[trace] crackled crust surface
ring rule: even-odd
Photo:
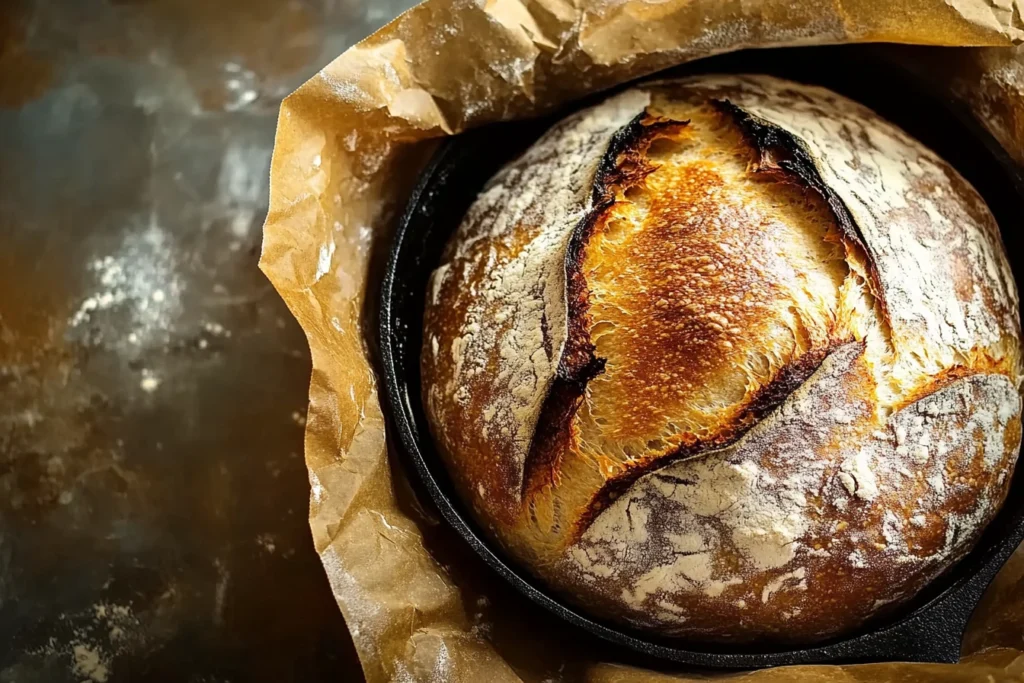
[[[810,640],[842,632],[909,597],[965,553],[1004,498],[1020,443],[1021,367],[1017,294],[994,220],[978,194],[944,161],[869,110],[827,91],[770,78],[729,76],[646,84],[566,119],[493,179],[471,209],[433,276],[426,311],[422,364],[426,406],[442,455],[477,516],[510,552],[562,592],[600,614],[666,633],[716,638]]]

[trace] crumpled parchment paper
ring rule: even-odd
[[[283,102],[272,164],[270,206],[260,264],[308,335],[313,364],[305,448],[311,483],[310,522],[315,543],[359,653],[368,682],[575,681],[618,683],[705,680],[705,676],[666,667],[652,672],[648,662],[622,655],[598,640],[566,631],[559,622],[505,585],[412,493],[407,476],[389,449],[374,365],[373,295],[396,217],[435,146],[431,141],[476,126],[543,113],[579,97],[683,62],[743,48],[882,41],[932,47],[895,48],[911,68],[964,100],[1014,158],[1024,163],[1024,54],[1013,48],[1024,36],[1018,0],[426,0],[339,57]],[[1019,551],[991,588],[966,637],[960,665],[903,664],[797,667],[731,675],[743,681],[1024,681],[1024,555]]]

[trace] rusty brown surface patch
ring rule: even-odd
[[[42,96],[53,81],[54,71],[52,64],[30,49],[27,43],[29,18],[27,2],[16,0],[0,4],[0,108],[17,108]]]

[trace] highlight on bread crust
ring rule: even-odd
[[[643,84],[564,120],[492,179],[466,216],[432,278],[426,306],[422,371],[426,410],[443,459],[478,520],[513,556],[567,597],[598,615],[665,634],[708,639],[810,641],[840,634],[905,601],[966,553],[1004,499],[1020,445],[1022,368],[1017,293],[993,218],[977,192],[938,156],[869,110],[826,90],[762,76],[714,76]]]

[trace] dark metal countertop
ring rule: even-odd
[[[0,683],[83,681],[359,681],[357,661],[310,539],[307,523],[308,482],[300,450],[310,364],[302,333],[256,266],[267,199],[268,171],[278,102],[320,66],[412,3],[405,0],[0,0]]]

